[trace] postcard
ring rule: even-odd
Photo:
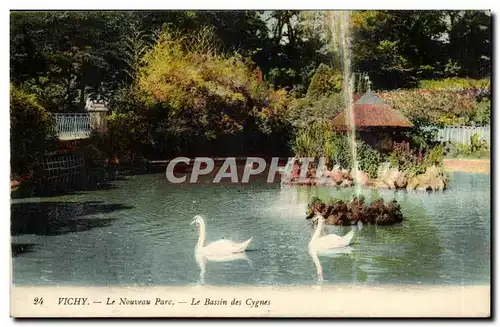
[[[485,10],[240,10],[14,11],[10,11],[10,164],[11,318],[87,317],[362,318],[491,318],[491,130],[492,12]]]

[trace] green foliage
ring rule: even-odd
[[[45,152],[53,148],[56,138],[55,122],[53,118],[38,102],[35,95],[27,93],[21,89],[11,84],[10,97],[10,124],[11,172],[15,175],[20,175],[31,172],[39,163]]]
[[[68,107],[64,104],[68,95],[68,91],[63,84],[57,83],[52,82],[49,77],[40,77],[36,79],[33,78],[23,83],[23,87],[28,93],[36,95],[38,101],[47,111],[52,112],[56,112],[63,111]],[[70,95],[74,97],[74,94]]]
[[[153,141],[151,135],[151,125],[147,118],[131,111],[124,113],[119,113],[115,111],[108,118],[108,132],[103,135],[98,135],[98,140],[96,140],[102,149],[111,157],[117,157],[123,163],[128,162],[132,162],[142,159],[145,153],[145,150],[151,147]]]
[[[12,12],[10,23],[10,73],[12,81],[37,97],[39,104],[49,112],[82,111],[87,97],[99,94],[109,98],[111,109],[122,115],[112,118],[116,136],[121,125],[127,130],[135,123],[145,124],[148,131],[133,135],[142,138],[139,143],[124,136],[122,145],[116,145],[118,138],[114,137],[113,144],[122,151],[127,151],[125,143],[142,153],[144,148],[161,157],[160,149],[174,149],[181,152],[189,142],[195,149],[203,149],[204,141],[245,134],[249,145],[257,138],[272,136],[274,141],[283,142],[293,131],[316,122],[328,121],[345,106],[342,95],[335,93],[341,90],[341,78],[338,72],[341,56],[328,25],[328,12],[283,10],[278,11],[81,11]],[[483,91],[445,92],[449,86],[483,88],[491,70],[491,15],[482,11],[356,11],[351,14],[353,57],[353,71],[360,72],[355,82],[356,92],[363,92],[368,85],[362,80],[366,74],[376,89],[389,89],[420,85],[430,89],[428,93],[402,94],[398,91],[386,92],[389,100],[417,125],[445,125],[461,123],[488,124],[491,104],[486,100],[479,99]],[[423,149],[427,147],[426,136],[418,134],[410,141]],[[164,28],[176,27],[176,32],[157,33]],[[448,77],[461,77],[440,82],[429,81]],[[328,145],[326,152],[332,152],[333,145]]]
[[[471,136],[470,144],[455,143],[451,144],[451,148],[448,155],[452,157],[463,157],[482,158],[486,158],[490,156],[490,146],[485,140],[481,140],[478,134],[475,134]]]
[[[429,90],[438,90],[457,91],[471,89],[490,89],[490,78],[479,79],[463,78],[454,77],[450,78],[435,80],[421,80],[419,83],[419,88]]]
[[[124,86],[116,90],[112,95],[109,100],[109,108],[114,112],[124,113],[132,111],[137,112],[142,112],[145,110],[143,101],[140,99],[138,91],[136,85],[132,85],[128,86]]]
[[[444,157],[444,148],[442,144],[438,144],[430,149],[426,154],[424,157],[424,165],[425,167],[434,166],[442,166]]]
[[[110,117],[110,134],[121,136],[112,138],[111,144],[115,152],[127,157],[132,157],[131,150],[138,156],[162,155],[167,156],[192,149],[207,151],[220,140],[219,148],[229,145],[227,136],[244,142],[248,138],[255,144],[272,140],[275,144],[285,143],[290,129],[284,118],[291,100],[288,92],[282,89],[277,90],[271,89],[264,84],[261,71],[253,66],[249,60],[237,54],[230,55],[220,52],[212,29],[203,28],[192,35],[166,29],[159,34],[156,43],[140,58],[134,84],[118,89],[111,98],[110,106],[116,115]],[[141,124],[140,128],[135,130],[130,137],[119,134],[132,128],[133,124]]]
[[[286,93],[268,90],[258,77],[257,71],[248,66],[241,56],[220,54],[214,44],[212,31],[207,28],[190,35],[183,35],[167,30],[163,31],[154,47],[144,55],[144,67],[139,70],[137,83],[139,95],[149,110],[156,112],[158,118],[165,121],[165,133],[177,136],[202,135],[207,138],[215,138],[219,135],[233,134],[243,130],[246,121],[256,115],[258,120],[265,125],[268,121],[276,118],[287,107]]]
[[[237,50],[246,55],[256,55],[257,49],[263,49],[262,40],[267,39],[267,28],[258,11],[76,11],[41,11],[37,12],[12,12],[10,17],[11,43],[11,79],[19,84],[28,82],[34,86],[33,92],[37,94],[42,91],[46,94],[55,93],[50,98],[40,98],[49,111],[73,111],[83,108],[87,95],[99,93],[108,96],[119,88],[132,83],[143,53],[154,41],[155,32],[165,25],[171,25],[182,31],[192,31],[202,26],[213,27],[216,35],[222,42],[224,50]]]
[[[37,94],[47,110],[54,111],[75,111],[83,108],[88,95],[106,89],[113,88],[120,79],[120,45],[118,41],[122,33],[127,30],[124,26],[129,15],[125,12],[85,11],[70,12],[61,11],[45,12],[11,12],[11,74],[12,80],[19,84],[27,84],[31,87],[30,92]]]
[[[357,140],[357,156],[359,164],[359,169],[366,173],[371,178],[377,177],[378,170],[380,166],[384,161],[384,158],[382,154],[362,140]]]
[[[285,10],[263,12],[261,18],[268,27],[269,40],[263,43],[261,51],[252,58],[262,70],[267,81],[276,87],[289,89],[299,96],[304,96],[317,67],[322,63],[331,64],[332,58],[337,58],[335,50],[327,47],[328,41],[324,34],[325,30],[322,26],[325,12],[313,12]]]
[[[488,143],[484,140],[480,139],[480,137],[478,134],[474,134],[471,136],[470,145],[471,152],[477,152],[483,150],[489,150],[489,146]]]
[[[335,135],[327,122],[315,122],[300,129],[299,129],[295,137],[292,141],[291,146],[292,150],[297,157],[310,157],[314,158],[325,157],[332,158],[332,154],[338,153],[337,152],[339,138]]]
[[[416,119],[413,121],[414,127],[404,132],[403,134],[406,140],[408,141],[411,148],[418,152],[424,152],[435,145],[436,141],[435,140],[438,130],[434,127],[429,127],[426,119],[425,120]]]
[[[393,167],[406,172],[412,175],[416,175],[425,173],[426,169],[431,166],[442,166],[444,155],[444,147],[440,144],[426,150],[426,152],[416,151],[410,147],[410,143],[406,141],[401,142],[394,142],[392,152],[387,156],[387,160],[390,164]]]
[[[337,93],[341,92],[342,88],[342,77],[341,73],[326,65],[322,63],[318,67],[309,85],[306,96],[309,98],[327,97],[333,93]]]
[[[322,97],[315,99],[307,97],[298,99],[291,100],[288,110],[286,114],[286,119],[292,126],[299,127],[307,126],[315,122],[328,122],[344,109],[345,105],[343,94],[335,93],[327,97]]]
[[[485,98],[481,100],[476,102],[476,108],[474,114],[470,116],[470,121],[474,122],[476,125],[481,126],[489,126],[491,122],[491,101],[487,98]]]
[[[352,155],[351,148],[348,137],[343,134],[334,132],[329,124],[324,122],[316,122],[300,129],[292,142],[291,146],[295,155],[299,157],[309,157],[316,158],[325,157],[327,167],[331,168],[335,165],[345,169],[352,169]],[[383,157],[381,153],[360,139],[356,140],[357,157],[359,168],[371,177],[376,177],[378,167],[383,161]]]
[[[462,77],[478,78],[489,77],[491,73],[491,34],[492,18],[490,12],[476,10],[462,11],[442,11],[400,10],[394,11],[382,10],[370,11],[355,11],[351,18],[351,28],[353,32],[353,62],[355,70],[368,73],[373,82],[376,89],[392,89],[417,86],[419,81],[423,80],[457,76]]]
[[[367,92],[371,87],[371,82],[367,73],[363,72],[361,73],[355,73],[354,76],[354,93],[361,94],[363,94]]]
[[[269,135],[274,133],[287,134],[289,131],[289,122],[287,122],[285,118],[289,109],[291,99],[288,93],[284,89],[276,90],[267,90],[260,84],[256,84],[254,87],[258,88],[258,91],[254,90],[254,95],[258,92],[263,92],[263,95],[258,95],[257,98],[264,98],[265,100],[251,110],[251,114],[254,118],[257,129],[265,134]]]
[[[396,90],[378,93],[382,98],[395,109],[401,112],[413,122],[421,125],[438,126],[464,124],[468,123],[471,115],[475,112],[475,97],[467,93],[463,94],[454,92],[446,91],[410,90]]]
[[[393,150],[387,158],[387,162],[388,161],[392,167],[397,168],[402,171],[417,175],[425,172],[424,159],[421,152],[415,153],[410,147],[409,142],[402,142],[398,143],[394,142]]]
[[[263,80],[278,88],[286,88],[303,97],[318,67],[323,63],[337,68],[341,58],[338,45],[331,41],[333,32],[328,25],[328,15],[332,12],[283,10],[271,11],[233,11],[63,11],[11,12],[10,18],[11,77],[18,84],[29,82],[37,95],[44,94],[40,100],[47,110],[68,111],[83,107],[86,96],[97,92],[112,93],[122,87],[122,83],[131,84],[143,53],[151,44],[157,31],[166,26],[175,28],[187,35],[201,27],[210,27],[220,42],[219,51],[227,53],[236,51],[256,63],[263,73]],[[483,11],[353,11],[351,17],[353,36],[353,70],[367,73],[377,89],[389,89],[405,86],[417,85],[419,80],[457,76],[475,78],[489,77],[491,70],[491,14]]]
[[[358,164],[358,168],[370,176],[368,177],[374,178],[377,176],[377,172],[380,165],[384,160],[384,155],[378,150],[374,148],[357,136],[356,141],[356,152]],[[352,169],[353,165],[352,156],[352,151],[349,138],[345,135],[339,133],[337,143],[337,150],[333,157],[333,163],[344,169]]]

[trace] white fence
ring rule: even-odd
[[[465,126],[457,126],[455,127],[449,127],[438,129],[436,140],[442,142],[452,142],[466,144],[470,144],[471,136],[476,134],[483,140],[490,144],[490,126],[483,127]]]
[[[87,138],[91,136],[92,128],[91,117],[89,113],[55,113],[56,125],[59,139],[64,140],[71,140]]]

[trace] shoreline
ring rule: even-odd
[[[490,174],[491,163],[490,159],[479,159],[457,158],[444,158],[443,163],[445,170],[449,172],[461,172],[483,174]]]
[[[491,163],[490,159],[479,159],[457,158],[443,158],[443,165],[446,172],[460,172],[482,174],[490,174],[490,169]],[[10,179],[11,186],[10,188],[11,192],[15,192],[20,188],[22,184],[31,180],[24,178]],[[159,160],[157,161],[150,161],[147,163],[153,167],[163,166],[170,161],[168,160]],[[125,168],[125,169],[129,166],[125,165],[116,164],[114,169]],[[278,174],[283,170],[284,166],[282,161],[278,166]],[[238,162],[237,165],[239,169],[245,165]],[[189,171],[189,169],[179,169],[184,172]],[[215,160],[220,161],[224,158],[218,158]],[[267,168],[265,171],[261,174],[267,173]],[[238,158],[239,160],[243,160],[243,158]]]

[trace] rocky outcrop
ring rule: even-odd
[[[341,169],[337,166],[334,167],[330,170],[326,168],[319,175],[316,168],[310,168],[306,174],[306,178],[301,178],[300,176],[302,167],[300,165],[298,161],[291,168],[288,178],[282,178],[283,184],[298,185],[308,185],[329,186],[348,187],[353,185],[353,178],[349,170]],[[368,179],[366,175],[362,171],[361,174],[364,182]]]
[[[363,186],[368,185],[369,181],[369,175],[362,171],[358,171],[358,180],[361,186]]]
[[[406,172],[400,172],[394,183],[395,188],[400,189],[405,189],[408,183],[408,173]]]
[[[399,177],[401,173],[398,169],[389,167],[390,166],[385,165],[381,165],[381,166],[378,171],[378,179],[377,177],[378,182],[377,185],[381,188],[387,188],[391,189],[396,188],[396,181]]]
[[[385,166],[379,169],[379,175],[375,184],[379,188],[399,189],[418,190],[426,190],[441,191],[446,189],[449,180],[448,176],[442,167],[435,166],[431,166],[426,169],[425,173],[416,175],[406,171],[400,171],[396,168],[392,168]]]
[[[412,177],[412,178],[408,183],[406,188],[409,189],[423,190],[440,191],[445,190],[447,187],[449,178],[447,174],[442,167],[431,166],[426,169],[424,174],[417,175]]]
[[[359,220],[364,224],[389,225],[403,222],[403,216],[399,204],[394,200],[386,204],[382,198],[374,201],[370,204],[365,204],[363,196],[353,198],[350,202],[345,202],[341,200],[335,199],[330,200],[326,203],[319,198],[315,196],[309,203],[306,215],[307,220],[319,214],[325,218],[327,224],[340,225],[349,225],[356,224]]]
[[[361,186],[392,189],[424,190],[441,191],[447,188],[449,178],[442,167],[434,166],[428,167],[424,173],[416,175],[406,171],[402,171],[387,164],[381,165],[378,170],[378,175],[376,179],[370,179],[368,175],[362,171],[358,171],[358,178],[355,180],[352,172],[335,166],[330,170],[325,168],[319,178],[315,168],[312,168],[307,172],[305,180],[300,178],[301,167],[297,162],[291,170],[290,175],[285,184],[297,185],[351,187],[358,181]]]

